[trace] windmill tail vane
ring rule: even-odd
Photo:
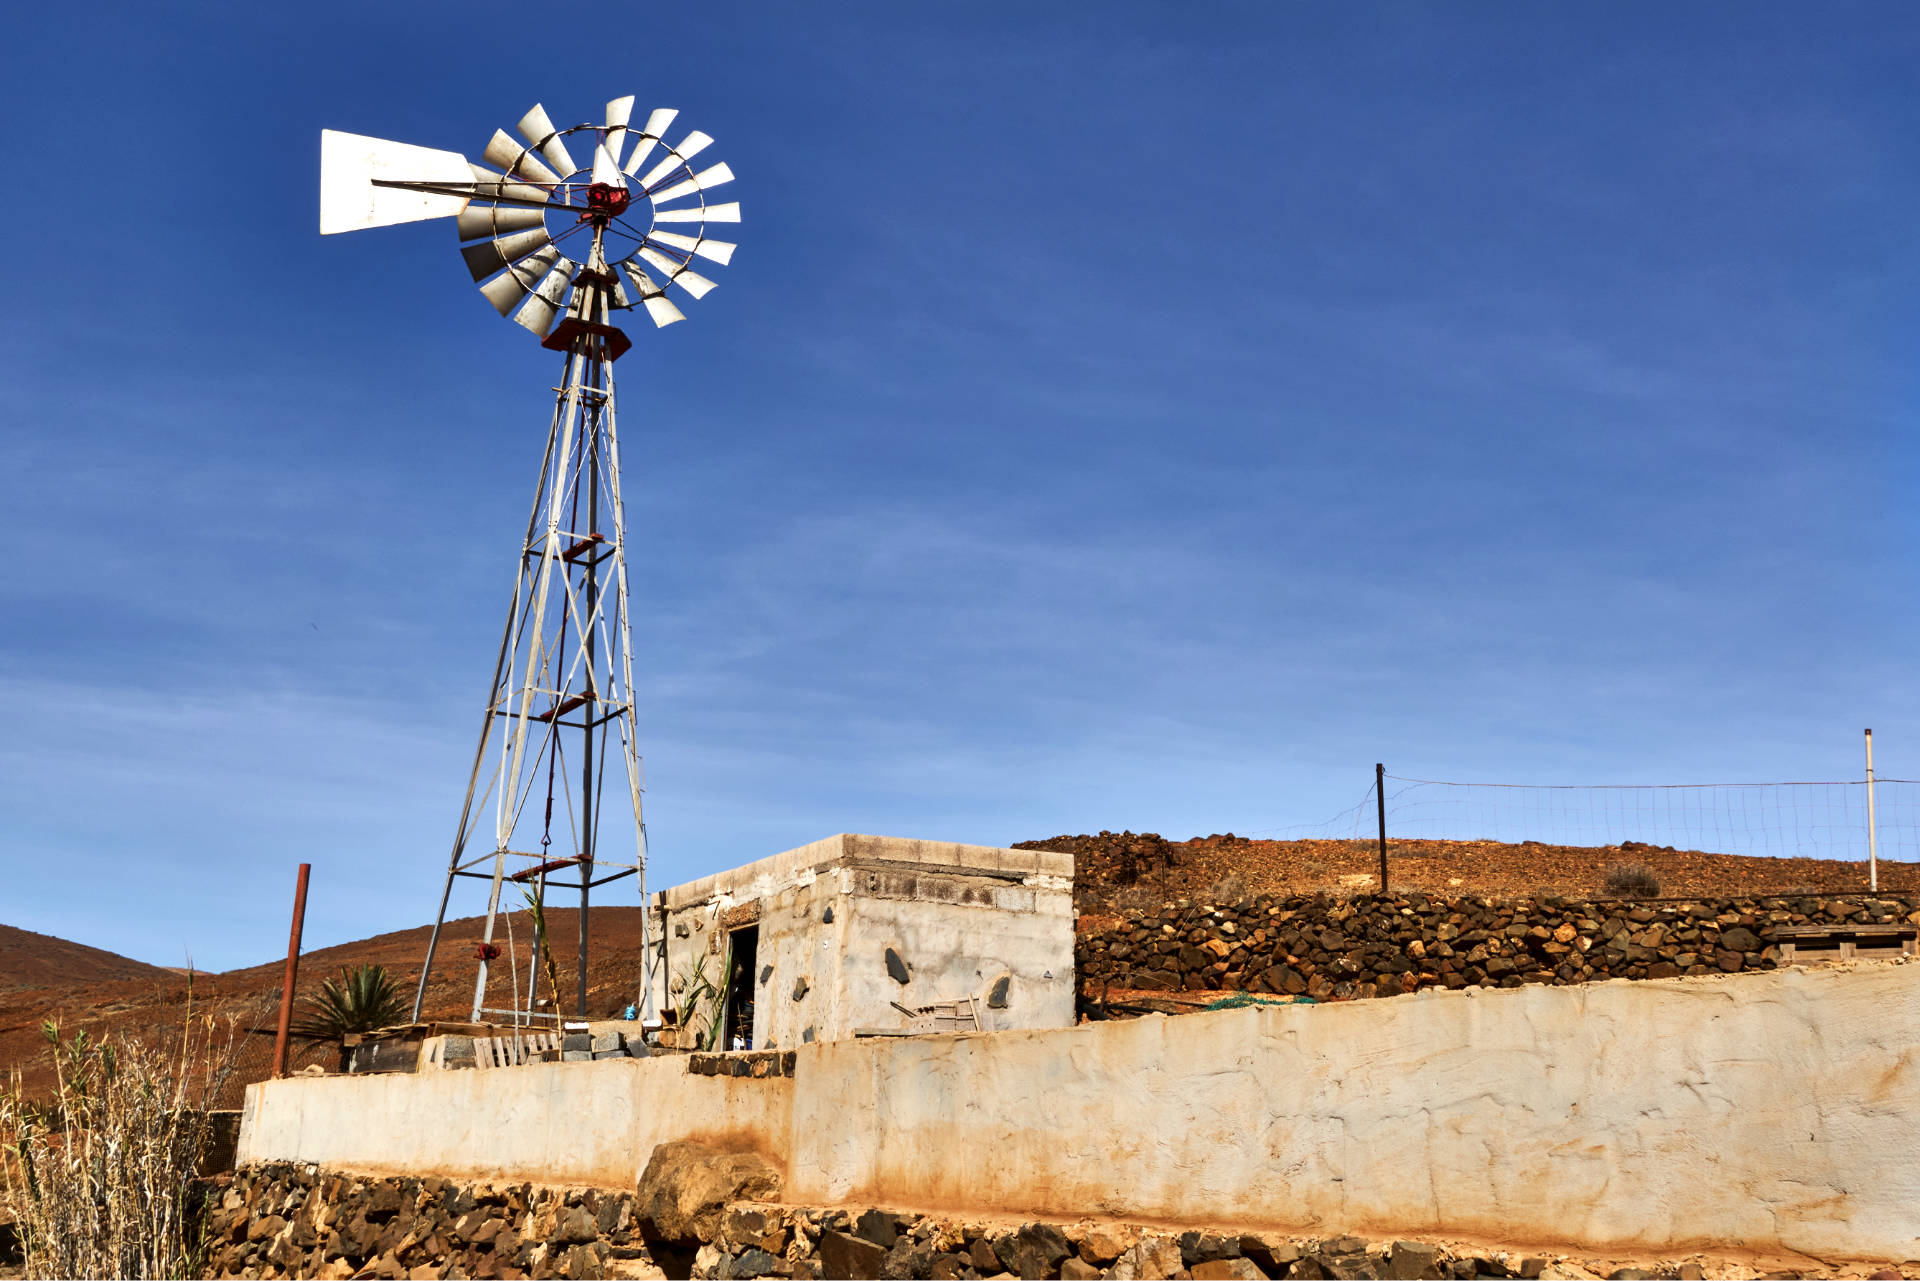
[[[667,288],[699,300],[715,287],[692,263],[729,263],[736,245],[707,235],[709,224],[739,223],[739,204],[710,202],[708,193],[734,178],[724,162],[697,169],[693,162],[714,140],[698,130],[667,143],[676,111],[660,108],[635,128],[632,96],[607,103],[602,124],[557,129],[539,104],[517,122],[518,138],[496,129],[477,163],[458,153],[330,130],[321,133],[321,234],[452,217],[467,269],[488,303],[566,357],[501,643],[412,1016],[418,1022],[454,888],[464,877],[489,884],[485,924],[472,952],[477,964],[471,1017],[510,1016],[515,1026],[562,1017],[562,993],[538,994],[544,936],[530,940],[524,979],[503,896],[509,885],[529,899],[537,933],[545,930],[544,897],[550,888],[579,892],[577,1013],[587,1016],[590,891],[631,876],[645,905],[646,834],[633,692],[626,538],[612,365],[632,346],[614,313],[642,309],[657,328],[685,319]],[[489,1004],[489,974],[503,954],[494,937],[502,919],[508,931],[508,1004]],[[635,1003],[651,1019],[654,983],[646,975]],[[642,953],[649,968],[659,964],[642,911]],[[617,815],[601,825],[609,792]]]

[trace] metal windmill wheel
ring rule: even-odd
[[[659,328],[685,318],[664,288],[671,284],[697,300],[716,286],[692,267],[696,257],[725,266],[737,246],[709,235],[709,224],[740,222],[738,203],[709,203],[708,192],[734,178],[724,162],[696,170],[693,162],[714,140],[696,129],[671,145],[664,137],[678,112],[656,109],[638,130],[630,125],[633,96],[608,102],[603,123],[556,129],[543,106],[537,104],[516,124],[520,139],[497,129],[476,164],[462,155],[330,130],[322,132],[322,234],[453,215],[469,271],[495,309],[544,339],[575,303],[581,268],[611,272],[605,299],[612,308],[643,307]],[[587,160],[576,159],[570,140]]]

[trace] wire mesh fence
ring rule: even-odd
[[[1920,891],[1920,780],[1894,779],[1710,784],[1556,785],[1463,782],[1396,776],[1383,772],[1354,804],[1321,823],[1264,829],[1246,836],[1295,846],[1340,863],[1340,884],[1379,883],[1379,845],[1384,831],[1390,882],[1398,888],[1548,890],[1572,894],[1605,894],[1611,869],[1648,863],[1669,893]]]
[[[1771,858],[1866,861],[1870,853],[1868,786],[1865,781],[1714,784],[1551,786],[1449,782],[1386,775],[1386,830],[1390,839],[1520,842],[1583,847],[1636,846]],[[1920,860],[1920,781],[1878,778],[1873,785],[1875,842],[1881,860]]]

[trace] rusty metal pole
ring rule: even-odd
[[[1376,779],[1375,786],[1378,808],[1378,844],[1380,893],[1384,895],[1388,892],[1388,873],[1386,819],[1384,797],[1384,765],[1376,762]]]
[[[278,1079],[286,1075],[291,1017],[303,931],[304,913],[311,864],[299,864],[290,936],[289,950],[286,963],[271,1077]]]

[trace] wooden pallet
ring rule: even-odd
[[[516,1066],[528,1062],[540,1060],[545,1051],[560,1051],[563,1040],[562,1033],[550,1031],[521,1032],[518,1036],[476,1037],[474,1041],[475,1051],[475,1067],[481,1069]]]
[[[1904,924],[1881,925],[1819,925],[1777,928],[1770,935],[1779,944],[1781,964],[1800,965],[1916,954],[1916,927]]]

